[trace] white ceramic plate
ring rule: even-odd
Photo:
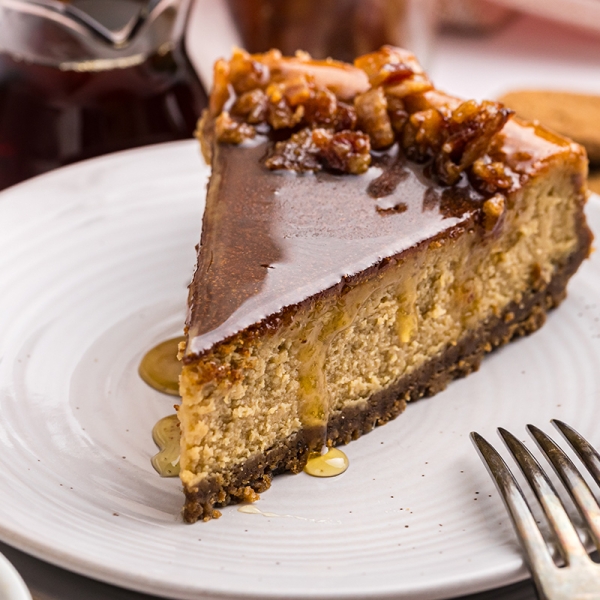
[[[28,589],[20,575],[4,555],[0,554],[0,598],[3,600],[31,600],[31,595]]]
[[[194,142],[181,142],[108,156],[51,173],[4,192],[0,202],[0,539],[32,554],[73,571],[130,588],[176,598],[393,598],[436,599],[500,586],[525,576],[518,547],[498,496],[467,436],[474,429],[494,440],[497,425],[523,434],[527,421],[546,427],[551,417],[563,418],[600,444],[600,379],[595,368],[600,345],[600,257],[594,254],[571,283],[569,297],[541,331],[489,356],[478,373],[456,382],[436,397],[413,404],[400,418],[347,446],[351,468],[339,478],[321,480],[304,475],[278,477],[257,507],[276,516],[244,514],[226,507],[220,520],[186,526],[179,517],[182,497],[178,480],[158,478],[149,463],[155,448],[149,433],[155,421],[172,412],[172,398],[150,390],[136,375],[140,358],[153,344],[181,332],[188,282],[193,270],[206,172]],[[600,231],[600,200],[592,199],[588,210],[594,228]]]

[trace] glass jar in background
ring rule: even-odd
[[[207,101],[205,93],[185,53],[183,36],[190,0],[73,0],[66,2],[55,0],[0,0],[0,189],[59,166],[106,153],[138,146],[191,137],[200,113]]]
[[[304,50],[317,59],[330,57],[350,62],[357,56],[377,49],[386,44],[408,48],[426,66],[429,60],[435,28],[436,0],[226,0],[234,24],[245,48],[251,52],[262,52],[276,47],[289,56],[299,49]]]

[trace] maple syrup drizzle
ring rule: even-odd
[[[153,426],[152,435],[154,441],[160,450],[151,460],[152,465],[161,477],[175,477],[179,475],[180,469],[179,458],[180,460],[180,436],[179,421],[176,414],[162,418]]]
[[[341,523],[340,521],[327,519],[316,519],[289,514],[281,514],[263,511],[252,504],[244,504],[239,506],[237,510],[242,513],[249,514],[254,514],[269,518],[287,518],[316,523]]]
[[[176,396],[179,396],[179,377],[181,370],[181,364],[177,357],[179,343],[186,339],[183,337],[177,337],[160,343],[147,352],[143,358],[139,366],[138,372],[143,381],[153,388],[163,393]]]
[[[308,474],[315,477],[333,477],[341,474],[346,471],[349,465],[349,460],[345,453],[337,448],[328,448],[324,454],[314,453],[310,455],[304,470]]]
[[[148,144],[189,138],[194,130],[196,122],[206,104],[206,96],[180,41],[165,51],[166,44],[137,63],[140,56],[61,63],[60,68],[19,58],[11,53],[21,42],[15,42],[19,35],[11,40],[2,40],[0,56],[0,137],[2,144],[0,159],[0,189],[54,168],[91,157]],[[58,25],[41,25],[47,19],[36,15],[35,33],[27,44],[33,53],[35,44],[52,44]],[[12,7],[17,29],[24,28],[31,15],[15,16],[23,9]],[[109,14],[113,12],[111,3],[97,2],[93,13],[98,9]],[[149,31],[138,31],[134,37],[145,39]],[[38,141],[38,131],[44,131],[44,144]],[[64,41],[64,57],[72,53]],[[49,10],[30,7],[24,10]],[[87,12],[82,3],[81,10]]]
[[[252,504],[246,504],[237,508],[238,512],[249,514],[259,514],[266,517],[276,517],[289,516],[287,515],[280,515],[275,513],[262,511],[256,507]]]
[[[327,425],[330,409],[330,402],[325,373],[325,363],[328,350],[335,337],[353,324],[360,309],[375,291],[365,286],[356,286],[348,291],[332,305],[325,303],[316,307],[313,319],[303,327],[295,352],[299,363],[300,402],[301,420],[304,426],[310,428],[321,437],[320,444],[315,447],[323,447],[327,440]]]

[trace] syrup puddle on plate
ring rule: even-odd
[[[179,376],[181,372],[181,363],[177,358],[179,343],[185,340],[185,337],[179,337],[170,339],[160,343],[147,352],[144,356],[139,366],[138,372],[143,381],[156,390],[163,393],[175,396],[179,396]]]
[[[180,436],[179,421],[176,414],[161,418],[152,429],[152,436],[154,441],[160,450],[157,454],[152,457],[151,462],[155,470],[163,477],[175,477],[179,475],[180,469],[179,458],[180,460]]]
[[[181,364],[177,357],[179,344],[186,339],[182,336],[159,343],[146,353],[139,365],[138,372],[143,381],[153,388],[160,392],[179,397],[179,378],[181,371]],[[180,469],[180,431],[178,418],[176,414],[161,418],[154,426],[152,430],[152,438],[159,449],[158,453],[151,458],[151,464],[161,477],[175,477],[179,475]]]
[[[316,453],[310,455],[304,470],[308,474],[315,477],[333,477],[341,474],[345,472],[349,465],[349,460],[345,453],[338,449],[333,447],[327,449],[325,453],[320,454]]]
[[[179,395],[179,377],[181,370],[181,364],[177,358],[179,344],[186,338],[178,337],[161,342],[146,353],[139,366],[139,375],[148,385],[161,392],[172,395]],[[153,439],[160,451],[152,457],[151,462],[156,471],[163,477],[174,477],[179,475],[180,443],[180,430],[177,415],[170,415],[159,420],[153,428],[152,435]],[[336,448],[328,448],[324,453],[314,453],[310,455],[304,470],[308,474],[315,477],[333,477],[344,473],[350,464],[346,454]],[[251,505],[245,505],[238,510],[242,512],[255,512],[269,516],[282,516],[268,513],[263,513]],[[283,516],[296,518],[290,515]]]

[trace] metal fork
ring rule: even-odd
[[[600,564],[594,563],[588,555],[574,526],[552,484],[534,456],[516,437],[500,427],[498,431],[532,488],[543,509],[553,532],[564,566],[559,567],[554,561],[528,504],[517,482],[501,456],[482,436],[475,432],[471,432],[471,438],[495,483],[505,503],[522,546],[541,600],[600,600]],[[600,551],[600,506],[586,482],[571,460],[550,437],[533,425],[528,425],[527,429],[549,461],[569,493],[586,524],[596,548]],[[552,420],[552,424],[559,430],[587,468],[598,485],[600,485],[600,455],[581,435],[562,421]]]

